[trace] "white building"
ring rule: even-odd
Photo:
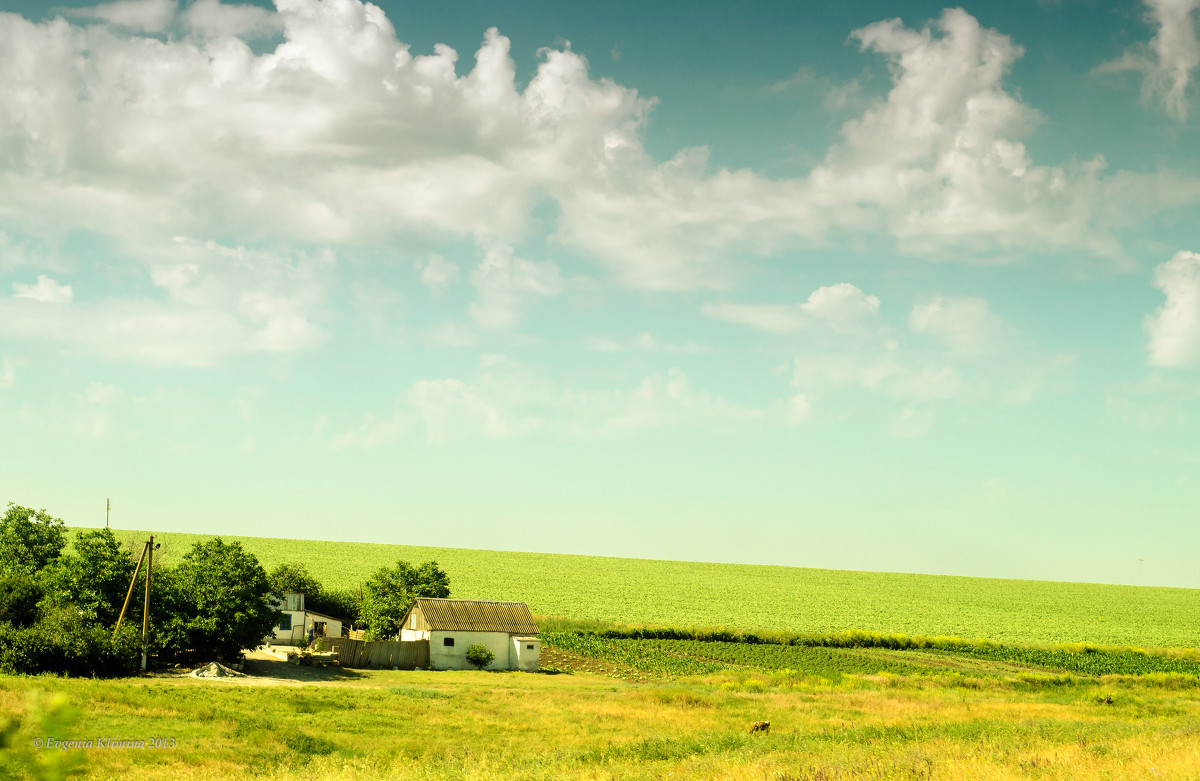
[[[305,609],[305,595],[301,593],[287,593],[282,595],[270,595],[273,602],[283,613],[280,623],[273,630],[272,640],[276,643],[300,645],[307,643],[309,628],[313,630],[313,637],[329,637],[334,638],[342,636],[342,619]]]
[[[538,630],[526,603],[454,599],[441,599],[418,597],[405,615],[401,624],[401,641],[428,640],[430,644],[430,665],[432,669],[470,669],[474,667],[466,659],[467,648],[474,644],[482,644],[493,652],[495,659],[486,669],[537,671],[542,641],[535,636]]]

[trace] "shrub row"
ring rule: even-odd
[[[0,672],[34,674],[48,672],[64,674],[68,676],[122,676],[134,673],[138,667],[140,642],[137,632],[131,628],[121,630],[114,639],[110,631],[98,626],[86,626],[79,622],[64,624],[44,621],[30,627],[19,627],[6,623],[0,623]]]

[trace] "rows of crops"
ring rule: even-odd
[[[1066,673],[1086,677],[1164,673],[1186,675],[1200,681],[1200,662],[1123,650],[1079,651],[1008,646],[982,645],[954,651],[937,649],[919,651],[670,639],[634,639],[602,637],[592,633],[554,632],[543,635],[547,650],[562,651],[585,660],[601,660],[610,664],[594,671],[619,671],[661,677],[671,677],[710,673],[725,669],[742,669],[768,672],[784,670],[836,680],[845,674],[910,674],[950,671],[989,676],[1027,672]],[[986,664],[943,664],[943,660],[957,662],[980,660]],[[585,662],[576,669],[593,671]]]
[[[1085,641],[1099,644],[1194,647],[1200,634],[1200,590],[1009,580],[632,559],[245,537],[224,537],[240,542],[269,568],[281,562],[303,562],[328,587],[354,588],[378,568],[400,560],[436,560],[449,574],[455,597],[526,601],[535,614],[608,621],[681,626],[724,626],[742,629],[822,633],[862,630],[866,632],[990,639],[1007,642],[1052,644]],[[158,559],[170,563],[207,535],[155,533],[163,548]],[[144,541],[149,532],[118,531],[118,537]]]

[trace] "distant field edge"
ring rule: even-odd
[[[984,638],[995,643],[1150,648],[1191,648],[1200,646],[1200,589],[823,569],[786,566],[696,562],[459,548],[115,529],[118,539],[136,548],[152,533],[162,546],[153,560],[168,566],[179,562],[195,543],[217,536],[239,543],[269,570],[283,563],[303,563],[324,588],[355,592],[377,571],[401,560],[417,563],[433,560],[449,575],[452,597],[526,602],[533,614],[646,627],[722,627],[765,638],[773,633],[830,638],[829,642],[863,642],[855,632],[872,637],[878,648],[897,641],[877,638]]]

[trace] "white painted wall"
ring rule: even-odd
[[[509,669],[527,671],[537,671],[539,667],[541,640],[535,637],[519,637],[513,636],[510,642],[510,658]]]
[[[323,618],[301,610],[293,611],[284,610],[284,614],[291,616],[292,628],[287,630],[279,629],[279,623],[275,625],[272,636],[274,642],[285,644],[296,642],[302,644],[307,642],[307,629],[316,621],[326,621],[326,637],[333,638],[340,637],[342,633],[342,624],[341,620]]]
[[[433,669],[476,669],[465,658],[468,647],[473,644],[483,644],[491,650],[496,657],[486,669],[497,670],[515,669],[510,665],[510,656],[511,634],[504,632],[476,632],[435,630],[430,632],[430,664]],[[454,647],[446,647],[443,639],[447,637],[454,638]]]

